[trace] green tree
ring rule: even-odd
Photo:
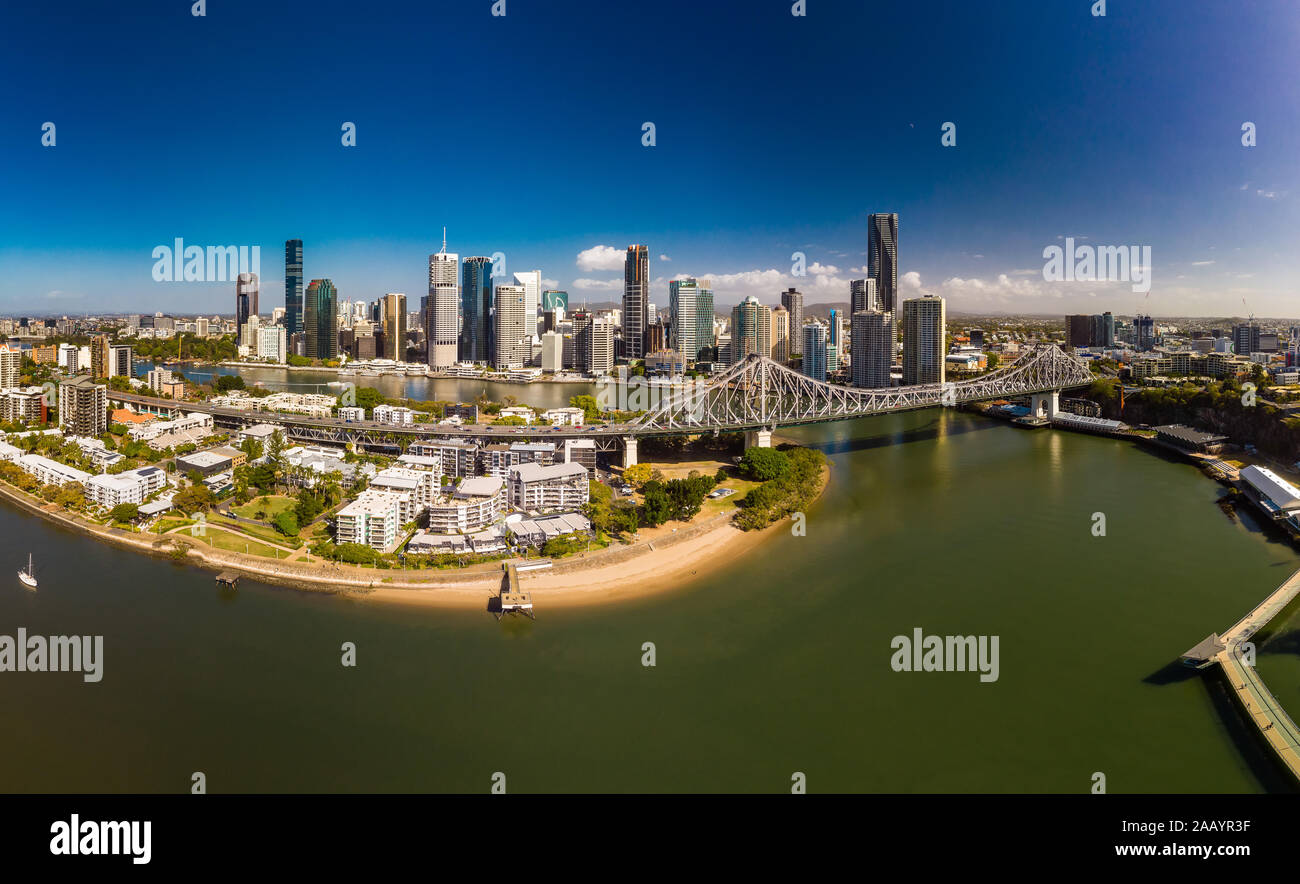
[[[777,449],[753,447],[746,450],[741,458],[740,469],[742,475],[751,480],[763,482],[781,478],[789,471],[789,461],[785,453]]]
[[[291,510],[283,510],[274,519],[273,524],[277,531],[282,534],[289,537],[294,537],[298,535],[300,529],[297,517],[295,512]]]
[[[131,503],[124,503],[113,507],[110,511],[109,515],[113,521],[126,523],[134,521],[139,516],[138,505]]]
[[[657,480],[650,480],[643,485],[642,490],[644,496],[643,517],[645,524],[651,528],[663,524],[673,516],[674,505],[663,483]]]

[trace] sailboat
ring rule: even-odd
[[[30,588],[37,588],[37,581],[34,575],[34,569],[30,552],[29,554],[29,563],[27,569],[18,571],[18,577],[23,584]]]

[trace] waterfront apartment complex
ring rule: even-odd
[[[58,403],[59,419],[58,426],[67,435],[97,438],[107,432],[107,387],[96,383],[87,375],[64,380],[59,386],[59,399]]]
[[[875,310],[864,310],[852,313],[851,336],[852,349],[851,376],[853,386],[865,388],[881,388],[891,386],[891,372],[896,346],[896,332],[893,314]]]

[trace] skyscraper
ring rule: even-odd
[[[304,300],[304,314],[305,356],[322,360],[333,359],[338,356],[337,293],[331,279],[313,279],[307,289]]]
[[[18,387],[22,368],[23,358],[21,349],[17,346],[11,347],[6,344],[0,344],[0,391]]]
[[[1232,328],[1232,335],[1233,347],[1236,354],[1248,356],[1252,353],[1260,351],[1260,326],[1253,321],[1247,323],[1235,324]]]
[[[303,332],[303,244],[301,239],[286,240],[285,251],[285,324],[289,336]]]
[[[494,349],[492,363],[498,369],[522,368],[531,357],[525,320],[526,312],[526,292],[523,286],[497,285],[495,291],[494,322]]]
[[[893,315],[879,311],[860,311],[852,314],[851,335],[852,356],[851,365],[852,384],[857,387],[868,388],[888,387],[891,383],[890,372],[895,352],[896,333]]]
[[[944,383],[945,377],[945,300],[932,294],[919,298],[903,301],[903,385]]]
[[[531,337],[536,337],[541,299],[541,271],[536,269],[531,271],[517,272],[513,274],[516,285],[521,286],[525,289],[525,326],[526,334]]]
[[[644,245],[632,245],[627,248],[625,263],[625,275],[622,305],[622,320],[625,355],[630,360],[644,358],[644,339],[648,322],[649,281],[648,276],[648,247]]]
[[[803,374],[815,380],[824,382],[826,378],[826,366],[827,330],[825,325],[817,319],[803,326],[803,349],[801,370]]]
[[[771,344],[770,358],[782,363],[789,361],[791,351],[790,334],[791,323],[789,310],[783,306],[779,306],[771,311],[771,330],[770,334]]]
[[[872,279],[859,279],[850,281],[850,293],[851,297],[850,316],[859,312],[881,309],[877,295],[876,281]]]
[[[90,344],[90,361],[91,377],[96,379],[109,377],[110,367],[109,337],[105,334],[100,334],[92,337]]]
[[[429,272],[428,295],[425,302],[424,321],[427,344],[427,364],[434,369],[445,369],[454,365],[458,357],[460,330],[460,264],[458,254],[446,252],[445,228],[441,252],[429,256]]]
[[[257,316],[259,312],[258,298],[259,282],[257,274],[247,272],[238,274],[236,288],[236,328],[241,330],[248,321],[250,316]],[[256,347],[257,342],[239,339],[240,344]]]
[[[732,310],[731,347],[731,364],[741,363],[748,355],[755,353],[771,358],[772,349],[771,332],[772,328],[771,309],[757,301],[753,296],[748,296]]]
[[[492,359],[492,326],[493,304],[491,270],[493,261],[487,257],[465,257],[462,267],[460,357],[464,361],[486,363]]]
[[[669,347],[683,354],[689,363],[706,359],[705,351],[712,346],[713,296],[707,280],[702,284],[692,277],[669,282]]]
[[[402,293],[388,293],[383,298],[383,309],[384,357],[398,361],[405,361],[407,329],[407,316],[406,295]]]
[[[897,213],[874,213],[869,216],[868,270],[871,279],[875,280],[880,309],[886,312],[897,311],[898,290],[897,255],[898,219]]]
[[[801,331],[804,323],[804,306],[803,295],[793,288],[789,288],[780,295],[780,304],[789,312],[789,328],[791,332],[790,353],[796,353],[800,352],[802,345]]]

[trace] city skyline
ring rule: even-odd
[[[563,20],[520,3],[499,19],[476,7],[445,12],[446,26],[463,35],[439,75],[439,112],[428,106],[414,7],[378,10],[337,30],[338,4],[195,18],[89,10],[69,21],[43,9],[6,12],[16,48],[0,62],[12,81],[55,39],[79,62],[47,73],[0,113],[10,137],[0,145],[0,161],[27,173],[6,183],[0,210],[0,312],[214,311],[229,300],[221,283],[155,283],[149,276],[151,248],[172,241],[260,246],[269,266],[287,237],[306,241],[306,278],[331,277],[343,297],[375,299],[390,291],[423,292],[423,257],[435,250],[444,224],[459,254],[506,254],[510,269],[541,269],[543,286],[567,290],[575,303],[618,300],[622,251],[633,242],[649,246],[651,299],[661,304],[674,277],[709,279],[720,307],[798,287],[809,303],[847,300],[848,281],[867,275],[866,215],[881,210],[905,216],[898,271],[901,298],[928,292],[945,296],[954,312],[1062,313],[1082,310],[1193,316],[1285,314],[1295,292],[1287,252],[1300,227],[1292,44],[1300,14],[1280,2],[1183,16],[1172,1],[1149,4],[1142,17],[1116,6],[1100,19],[1081,9],[1012,2],[996,8],[945,9],[952,26],[936,34],[911,13],[822,3],[801,20],[781,8],[737,22],[726,13],[688,6],[639,23],[648,45],[669,45],[681,23],[704,34],[744,27],[744,46],[714,45],[714,65],[753,85],[740,95],[728,79],[704,84],[669,63],[672,53],[649,53],[646,72],[618,73],[619,31],[634,13],[588,1]],[[1134,294],[1126,283],[1045,282],[1042,251],[1069,238],[1090,244],[1151,246],[1154,282],[1150,295]],[[276,54],[248,51],[238,72],[226,64],[231,47],[250,48],[290,28],[325,52],[344,52],[360,62],[306,85]],[[517,121],[528,137],[495,139],[475,153],[431,135],[439,122],[487,94],[497,120]],[[856,32],[894,34],[880,48],[879,66],[894,72],[890,85],[863,84],[854,67]],[[86,89],[85,70],[110,65],[122,88],[110,96]],[[1190,102],[1157,72],[1166,66],[1203,84]],[[219,138],[227,123],[199,106],[233,110],[248,143]],[[260,297],[279,304],[284,279],[264,265]],[[496,53],[501,69],[487,72],[463,62],[482,50]],[[293,87],[301,112],[286,115],[272,94]],[[638,201],[620,200],[616,181],[636,179]],[[541,63],[548,71],[546,91],[523,75]],[[981,47],[992,40],[1007,51],[990,65]],[[1075,72],[1084,63],[1106,74],[1081,84]],[[57,125],[55,146],[41,145],[43,121]],[[805,253],[808,276],[791,275],[795,251]],[[772,68],[763,58],[777,48],[793,63]],[[1253,46],[1247,72],[1229,47]],[[341,145],[341,126],[356,125],[356,147]],[[1246,121],[1259,133],[1254,147],[1241,144]],[[947,122],[955,123],[955,147],[940,144]],[[655,146],[642,145],[645,122],[654,123]],[[1278,86],[1263,95],[1254,85],[1263,77]],[[159,83],[160,64],[181,74]]]

